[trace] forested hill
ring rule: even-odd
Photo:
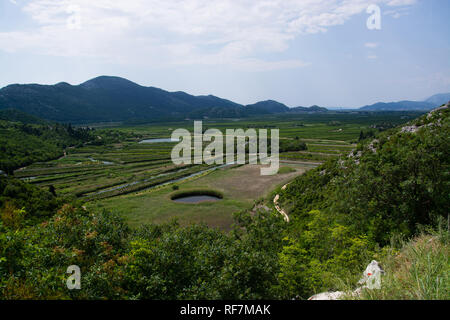
[[[3,109],[5,110],[0,110],[0,120],[19,122],[27,124],[48,124],[48,122],[44,120],[34,116],[30,115],[18,110],[14,109]]]
[[[226,100],[211,96],[203,96],[195,97],[182,92],[168,92],[161,89],[150,87],[144,87],[123,78],[102,76],[74,86],[64,82],[53,85],[40,85],[36,84],[18,85],[10,85],[0,90],[0,108],[15,108],[27,113],[44,119],[63,122],[123,121],[133,119],[150,119],[169,117],[182,117],[194,110],[209,107],[228,108],[232,109],[240,105]]]
[[[449,103],[402,127],[388,130],[376,136],[360,142],[356,150],[346,157],[328,162],[320,167],[301,176],[280,193],[281,207],[288,212],[292,222],[281,257],[283,280],[291,293],[309,294],[320,288],[327,290],[333,287],[335,279],[343,276],[351,270],[364,270],[364,265],[377,249],[390,243],[393,238],[408,238],[417,234],[421,227],[435,225],[440,218],[448,218],[450,198],[450,134]]]
[[[63,82],[55,85],[40,85],[36,84],[18,85],[10,85],[0,90],[0,109],[14,108],[35,116],[52,121],[77,123],[103,121],[122,121],[145,120],[150,121],[170,119],[183,119],[187,117],[216,117],[220,118],[244,116],[248,113],[255,113],[253,109],[249,112],[242,105],[210,95],[206,96],[195,96],[182,92],[169,92],[158,88],[141,86],[126,79],[116,77],[102,76],[90,80],[78,85],[72,85]]]
[[[63,155],[65,148],[81,144],[94,139],[89,128],[74,128],[70,125],[53,123],[43,124],[32,124],[13,121],[0,120],[0,170],[10,174],[16,169],[26,166],[38,161],[46,161],[55,159]],[[10,118],[11,115],[17,116],[21,119],[41,123],[46,123],[39,119],[12,111],[6,115]]]

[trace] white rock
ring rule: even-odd
[[[315,295],[309,298],[308,300],[339,300],[339,298],[343,296],[346,293],[339,291],[335,292],[326,292]]]
[[[358,288],[352,292],[344,292],[340,291],[334,292],[328,292],[320,293],[310,297],[308,300],[338,300],[347,294],[356,297],[360,295],[363,289],[379,289],[381,286],[381,275],[385,273],[385,272],[377,261],[373,260],[367,267],[358,283],[363,286]]]
[[[359,280],[358,284],[363,284],[365,288],[366,287],[370,289],[379,289],[379,288],[381,284],[381,275],[385,273],[385,272],[377,261],[373,260],[367,267],[363,274],[362,278]]]
[[[404,133],[408,133],[406,132],[413,133],[414,133],[418,131],[419,129],[419,127],[415,126],[404,126],[406,127],[402,127],[401,132]]]

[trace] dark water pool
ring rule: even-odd
[[[219,197],[217,197],[206,195],[198,195],[194,196],[189,196],[183,197],[176,199],[172,200],[175,202],[181,203],[185,203],[194,204],[208,201],[209,202],[213,202],[221,200]]]
[[[173,143],[178,142],[180,141],[175,139],[173,140],[170,138],[160,138],[158,139],[146,139],[139,142],[140,143],[164,143],[162,142],[169,143]]]

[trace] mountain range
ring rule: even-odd
[[[253,105],[246,106],[211,95],[205,96],[195,96],[182,92],[169,92],[158,88],[141,86],[124,78],[106,76],[102,76],[90,80],[78,85],[73,85],[63,82],[53,85],[28,84],[24,85],[16,84],[5,87],[0,90],[0,109],[16,109],[31,115],[53,121],[78,123],[89,122],[122,121],[132,121],[171,120],[190,118],[230,118],[277,113],[289,112],[289,108],[283,104],[272,100],[260,102]],[[310,110],[306,107],[305,112]]]
[[[73,85],[63,82],[53,85],[25,84],[13,84],[0,89],[0,110],[14,109],[32,116],[52,121],[79,123],[119,121],[154,121],[209,118],[237,118],[260,115],[284,113],[316,113],[329,112],[326,108],[316,106],[291,108],[279,102],[271,100],[263,101],[248,105],[239,104],[232,101],[211,95],[203,96],[194,96],[184,92],[169,92],[158,88],[142,86],[123,78],[107,76],[101,76],[77,85]],[[379,103],[361,108],[362,111],[411,110],[429,110],[450,100],[450,94],[439,94],[421,102],[406,101],[391,103]],[[10,115],[19,115],[9,110]]]
[[[380,102],[360,108],[359,110],[368,111],[427,111],[444,104],[450,101],[450,93],[443,93],[434,95],[427,99],[423,101],[411,101],[387,102],[389,103]]]

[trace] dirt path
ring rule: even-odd
[[[279,163],[283,163],[300,164],[313,165],[318,166],[324,163],[322,162],[311,162],[305,161],[289,160],[282,160],[280,159]]]
[[[276,209],[279,213],[283,215],[285,221],[288,222],[290,221],[288,214],[279,206],[278,201],[281,195],[277,194],[274,199],[274,204]],[[286,188],[290,183],[286,184],[280,189],[285,190]]]

